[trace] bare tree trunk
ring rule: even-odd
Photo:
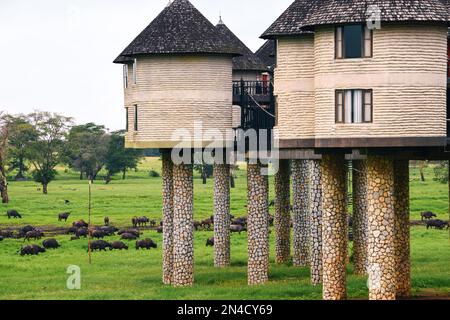
[[[125,180],[126,178],[126,169],[123,170],[122,180]]]
[[[84,180],[82,179],[84,178],[83,171],[80,171],[80,180]]]
[[[5,177],[1,177],[0,184],[0,192],[2,200],[2,203],[5,204],[9,203],[8,189],[7,182],[7,181]]]
[[[48,193],[48,183],[42,183],[43,190],[43,194],[47,195]]]
[[[421,181],[424,182],[426,181],[425,177],[424,170],[426,166],[426,162],[424,161],[420,161],[419,168]]]
[[[204,165],[202,168],[202,174],[203,184],[206,185],[207,183],[207,178],[206,169]]]

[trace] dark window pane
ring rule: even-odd
[[[362,58],[362,52],[363,30],[361,25],[357,25],[344,26],[344,36],[345,54],[345,58]]]

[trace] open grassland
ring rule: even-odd
[[[162,237],[154,231],[146,231],[145,236],[150,237],[158,243],[158,249],[149,251],[136,251],[130,241],[130,251],[93,253],[93,265],[88,265],[87,252],[87,240],[69,241],[69,236],[57,236],[62,248],[34,257],[20,257],[17,252],[24,240],[6,239],[0,243],[0,299],[321,299],[321,288],[310,286],[308,269],[289,266],[275,266],[274,261],[274,233],[272,229],[271,240],[271,263],[269,284],[258,287],[247,287],[246,282],[246,234],[232,234],[232,267],[220,271],[213,268],[213,249],[205,247],[206,239],[212,236],[212,232],[204,231],[195,233],[196,283],[193,288],[175,289],[161,285]],[[1,208],[0,229],[28,224],[42,226],[68,227],[72,221],[87,217],[87,182],[78,180],[78,174],[61,168],[58,180],[49,184],[49,195],[45,196],[38,191],[39,186],[32,182],[10,182],[11,203]],[[161,165],[159,159],[146,159],[137,172],[131,172],[125,180],[116,179],[109,186],[99,181],[93,185],[93,223],[102,224],[104,216],[109,216],[113,225],[129,226],[131,217],[145,215],[159,221],[161,217],[161,178],[149,178],[149,170],[160,171]],[[450,248],[449,235],[447,231],[427,230],[423,226],[412,227],[412,263],[414,295],[447,295],[450,291]],[[434,181],[431,169],[427,171],[427,183],[420,182],[417,170],[413,169],[411,176],[411,218],[418,221],[421,211],[428,210],[438,213],[442,220],[448,216],[448,190],[446,185]],[[212,214],[213,181],[209,179],[207,185],[203,185],[200,177],[196,174],[195,185],[195,219],[207,218]],[[236,188],[232,189],[231,200],[232,213],[237,216],[246,215],[246,177],[245,166],[237,172]],[[353,276],[351,263],[348,268],[348,296],[355,299],[367,298],[366,277]],[[82,291],[73,291],[66,289],[66,268],[71,265],[80,265],[82,274]],[[8,220],[4,214],[5,210],[15,208],[23,214],[23,220]],[[57,213],[71,210],[72,215],[67,223],[57,221]],[[64,200],[71,200],[69,205],[64,205]],[[113,237],[107,240],[119,239]]]

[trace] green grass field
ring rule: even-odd
[[[86,240],[69,241],[69,236],[57,236],[63,248],[33,257],[20,257],[17,252],[24,240],[6,239],[0,243],[0,299],[321,299],[321,288],[309,285],[309,269],[289,266],[278,266],[274,264],[274,233],[271,234],[271,257],[270,282],[265,286],[251,287],[246,286],[246,235],[232,234],[232,267],[218,271],[213,266],[213,249],[205,247],[206,239],[212,236],[212,232],[197,232],[195,236],[195,284],[192,288],[176,289],[161,285],[162,238],[154,231],[146,231],[145,236],[150,237],[160,245],[157,250],[137,252],[134,248],[126,252],[93,253],[93,265],[88,264]],[[2,212],[14,208],[23,214],[23,220],[8,220],[4,214],[0,214],[0,228],[23,225],[68,227],[73,220],[87,219],[87,182],[78,180],[78,174],[61,168],[58,180],[49,184],[49,195],[45,196],[38,191],[39,185],[32,182],[10,182],[11,204],[2,207]],[[146,159],[137,172],[131,172],[125,180],[116,179],[108,186],[99,181],[93,185],[93,223],[102,224],[104,216],[109,216],[113,225],[128,226],[132,216],[145,215],[157,220],[161,220],[161,178],[149,178],[148,171],[152,169],[160,172],[161,162],[157,159]],[[450,249],[449,234],[445,231],[427,230],[423,227],[412,227],[412,267],[414,295],[448,295],[450,291]],[[428,210],[438,213],[440,218],[445,219],[448,215],[448,190],[446,185],[434,181],[431,169],[427,171],[427,183],[420,182],[417,171],[413,168],[411,178],[411,219],[418,220],[421,211]],[[200,177],[195,178],[195,219],[208,218],[212,213],[213,180],[208,180],[207,185],[202,185]],[[246,177],[245,166],[237,172],[236,186],[231,195],[231,213],[238,216],[246,214]],[[367,299],[367,278],[352,275],[352,266],[348,265],[348,297],[355,299]],[[71,265],[80,265],[82,274],[82,289],[77,292],[66,289],[66,268]],[[72,215],[67,223],[57,221],[57,213],[71,210]],[[71,201],[70,205],[63,204],[66,199]]]

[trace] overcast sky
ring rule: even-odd
[[[111,131],[124,128],[122,73],[122,66],[111,64],[115,58],[159,13],[168,4],[167,0],[0,0],[0,59],[1,63],[0,92],[0,109],[10,113],[27,113],[36,109],[57,112],[74,117],[77,123],[95,122],[107,126]],[[292,0],[190,0],[212,23],[217,24],[221,11],[224,22],[255,52],[264,43],[259,37],[276,18],[294,1]]]

